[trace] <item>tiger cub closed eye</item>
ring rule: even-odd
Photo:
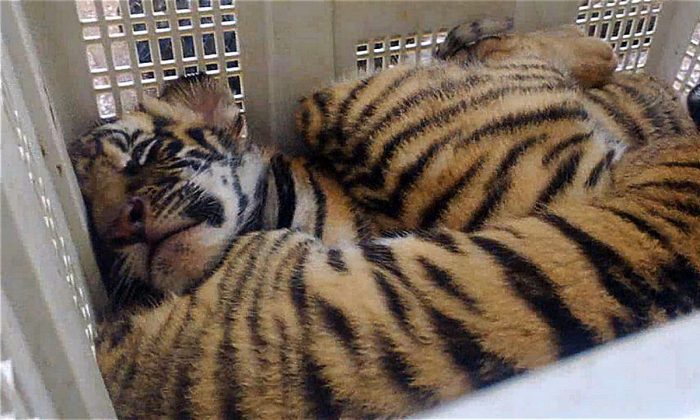
[[[329,244],[358,240],[366,236],[368,226],[336,182],[326,177],[304,159],[288,159],[269,150],[263,150],[241,137],[243,120],[228,90],[206,74],[179,80],[166,88],[160,98],[147,100],[140,109],[115,122],[97,128],[72,145],[71,154],[93,227],[98,252],[114,302],[121,304],[133,297],[168,292],[181,293],[198,285],[217,264],[235,237],[253,230],[281,228],[299,229],[313,234]]]

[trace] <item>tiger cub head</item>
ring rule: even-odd
[[[259,150],[241,136],[244,122],[230,92],[205,74],[178,80],[166,87],[159,99],[147,98],[137,111],[128,114],[118,121],[100,126],[71,145],[70,153],[91,223],[93,240],[108,291],[117,301],[130,299],[136,295],[168,292],[181,293],[194,287],[216,266],[234,237],[249,229],[259,210],[255,207],[263,193],[266,164]]]

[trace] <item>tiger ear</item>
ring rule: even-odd
[[[177,119],[181,116],[185,119],[193,118],[208,126],[229,131],[238,136],[243,127],[243,121],[239,108],[236,104],[232,92],[214,78],[203,73],[197,75],[182,77],[166,85],[157,101],[161,103],[159,109],[167,112],[171,118]],[[154,108],[146,104],[146,108]]]

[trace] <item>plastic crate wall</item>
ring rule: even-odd
[[[700,18],[694,29],[682,60],[677,74],[673,83],[673,88],[684,96],[696,85],[700,82]]]
[[[236,20],[236,8],[233,0],[75,0],[94,91],[100,117],[107,118],[118,116],[123,111],[133,109],[144,95],[156,96],[164,83],[182,76],[202,72],[213,75],[232,90],[239,105],[243,108],[243,87]]]
[[[618,65],[617,70],[640,71],[645,67],[654,34],[658,29],[657,21],[662,8],[662,1],[658,0],[583,0],[579,6],[576,18],[576,23],[587,35],[600,38],[610,43],[618,58]]]

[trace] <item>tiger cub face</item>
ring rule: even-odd
[[[257,149],[241,140],[242,120],[230,94],[204,75],[180,80],[166,88],[159,99],[146,100],[139,110],[118,121],[97,128],[71,146],[71,155],[91,222],[96,250],[106,277],[108,290],[122,300],[149,289],[179,293],[195,286],[218,262],[233,238],[244,230],[256,211],[256,203],[259,199],[265,165]]]

